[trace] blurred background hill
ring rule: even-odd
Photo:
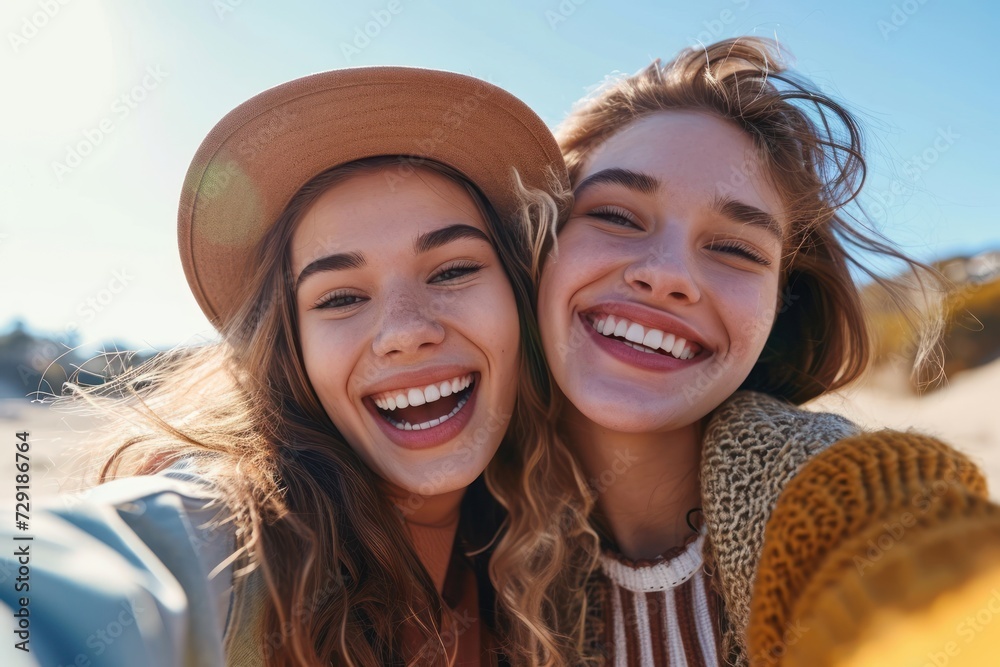
[[[895,281],[897,297],[909,302],[916,312],[928,317],[938,313],[944,318],[941,336],[941,357],[923,368],[910,380],[913,390],[933,390],[947,385],[950,379],[963,371],[982,366],[1000,357],[1000,251],[992,250],[969,256],[955,256],[931,264],[951,283],[946,292],[931,292],[926,301],[914,285]],[[878,284],[873,283],[864,288],[863,297],[875,340],[876,367],[889,367],[906,374],[913,367],[918,349],[914,335],[914,322],[908,321],[906,313],[897,307],[888,291]]]
[[[931,264],[952,284],[947,291],[932,293],[925,301],[913,287],[902,285],[896,295],[915,307],[917,325],[937,311],[943,319],[938,356],[932,356],[916,373],[912,372],[918,349],[913,328],[885,289],[873,282],[864,289],[864,300],[875,343],[875,362],[872,370],[865,378],[844,389],[820,397],[810,404],[810,408],[840,413],[868,428],[914,429],[939,437],[970,455],[987,472],[992,497],[1000,498],[1000,325],[1000,251],[990,250],[974,254],[949,257]]]
[[[23,319],[15,319],[0,334],[0,399],[36,399],[59,394],[63,385],[74,373],[78,373],[78,381],[87,384],[99,384],[120,373],[129,363],[136,365],[156,355],[156,350],[134,351],[112,339],[91,348],[80,347],[77,336],[69,336],[61,339],[57,335],[32,331]]]

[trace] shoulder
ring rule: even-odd
[[[732,630],[727,642],[740,641],[747,626],[752,587],[764,540],[765,526],[783,489],[809,460],[838,441],[858,435],[861,431],[857,426],[840,416],[801,409],[786,401],[758,392],[741,391],[736,393],[713,412],[706,426],[702,449],[701,476],[702,500],[707,531],[706,560],[715,577],[715,584],[723,597]]]
[[[725,451],[732,446],[771,448],[789,443],[809,454],[817,453],[833,442],[860,433],[860,428],[839,415],[802,409],[786,401],[764,393],[749,391],[738,391],[713,412],[707,425],[705,441],[706,446]]]
[[[737,509],[767,514],[785,485],[808,460],[837,441],[860,434],[861,430],[851,422],[837,415],[804,410],[780,399],[757,392],[742,391],[736,393],[713,413],[706,427],[702,452],[702,488],[705,504],[719,509],[717,516],[721,521]]]
[[[23,591],[3,590],[0,602],[16,609],[22,595],[28,596],[33,627],[32,638],[43,664],[77,664],[78,656],[110,665],[150,664],[157,665],[184,664],[187,655],[202,655],[206,665],[223,664],[222,641],[230,605],[235,534],[231,522],[223,522],[227,512],[218,489],[186,460],[156,474],[117,479],[76,494],[63,494],[46,504],[32,509],[29,541],[22,542],[30,552],[30,581]],[[9,539],[21,537],[8,528],[0,530]]]

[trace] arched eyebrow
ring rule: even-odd
[[[574,196],[579,196],[588,188],[601,184],[609,184],[618,185],[645,195],[655,195],[661,186],[660,180],[651,175],[622,168],[609,168],[597,172],[584,179],[575,189]]]
[[[654,196],[661,187],[661,182],[653,175],[621,168],[609,168],[595,173],[583,180],[577,187],[574,194],[578,197],[588,188],[601,184],[611,184],[620,186],[644,195]],[[712,208],[722,215],[734,221],[762,228],[774,235],[779,241],[783,241],[783,229],[774,216],[758,208],[726,196],[719,196],[713,201]]]
[[[718,196],[713,202],[712,208],[721,215],[734,221],[764,229],[776,237],[779,242],[783,242],[784,233],[781,226],[774,216],[758,208],[732,198],[728,196]]]
[[[461,239],[482,240],[490,245],[490,240],[484,232],[478,228],[467,224],[455,224],[419,235],[414,242],[414,254],[420,254]]]
[[[450,243],[463,239],[471,239],[480,240],[490,243],[489,239],[483,231],[471,225],[459,223],[418,235],[413,244],[414,254],[421,254]],[[361,252],[348,252],[329,255],[315,260],[310,263],[301,271],[296,280],[293,293],[296,293],[305,279],[314,274],[329,271],[336,271],[361,268],[367,265],[365,257]]]
[[[336,271],[360,268],[366,266],[366,260],[363,254],[358,252],[348,252],[329,255],[315,260],[308,264],[299,274],[296,280],[293,292],[297,293],[298,289],[305,279],[314,274],[329,271]]]

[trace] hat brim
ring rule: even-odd
[[[330,71],[293,80],[263,92],[236,107],[211,130],[196,153],[185,178],[178,215],[178,242],[185,275],[200,307],[217,329],[230,317],[251,250],[284,210],[292,196],[310,179],[329,168],[363,158],[387,155],[412,156],[414,166],[423,158],[441,162],[459,171],[478,187],[505,220],[520,206],[513,181],[515,168],[525,186],[548,190],[552,173],[568,188],[568,178],[559,148],[544,122],[519,99],[487,81],[456,73],[405,67],[372,67]]]

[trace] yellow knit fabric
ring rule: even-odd
[[[844,439],[813,458],[785,488],[768,522],[754,589],[747,639],[751,665],[793,667],[908,665],[980,665],[979,656],[1000,653],[1000,508],[987,500],[986,481],[968,457],[932,438],[912,433],[884,431]],[[960,624],[979,614],[979,625],[985,620],[996,592],[994,627],[966,634]]]

